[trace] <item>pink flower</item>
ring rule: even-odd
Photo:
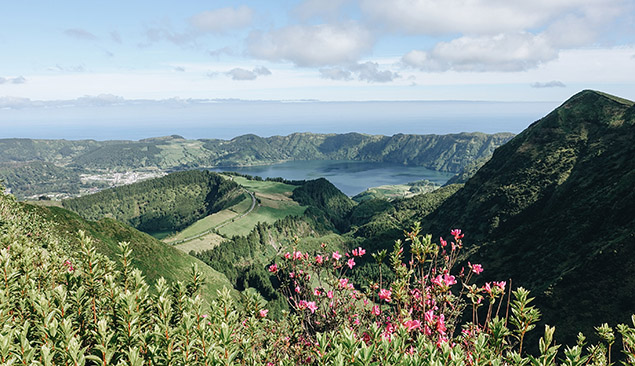
[[[284,255],[285,260],[286,259],[290,259],[291,258],[291,254],[288,252],[287,251]]]
[[[318,264],[322,264],[324,260],[323,256],[321,255],[317,255],[315,259],[316,259],[316,263]]]
[[[315,312],[318,308],[315,302],[313,301],[306,303],[307,308],[312,312],[310,313],[315,313]]]
[[[440,314],[438,319],[437,326],[437,332],[440,334],[445,335],[445,333],[447,329],[444,322],[444,314]]]
[[[371,310],[371,314],[376,315],[374,316],[379,316],[381,312],[380,309],[381,308],[377,305],[374,305]]]
[[[353,314],[354,320],[353,318],[353,323],[354,325],[358,325],[360,324],[360,320],[358,316],[358,314]]]
[[[274,274],[277,273],[278,269],[278,268],[277,264],[271,264],[273,265],[269,266],[269,272],[274,273]]]
[[[379,294],[379,298],[387,302],[391,302],[391,291],[386,289],[380,289]]]
[[[349,280],[346,278],[341,278],[343,279],[339,279],[339,283],[342,288],[346,288],[348,285]]]
[[[298,286],[296,286],[294,290],[295,290],[296,293],[300,293],[301,291],[300,287]]]
[[[507,281],[501,281],[499,282],[494,282],[494,285],[499,288],[499,289],[503,291],[505,290],[506,282]]]
[[[303,258],[303,256],[301,252],[299,251],[297,251],[293,253],[293,259],[295,260],[299,260]]]
[[[353,249],[352,252],[353,256],[363,256],[366,252],[366,250],[361,248],[361,247],[356,248],[358,249]]]
[[[451,286],[457,283],[457,282],[454,275],[444,274],[443,278],[445,283],[447,286]]]
[[[481,264],[476,264],[472,265],[469,261],[468,264],[473,272],[478,275],[479,274],[483,272],[483,269]]]
[[[341,254],[340,256],[339,251],[336,251],[332,253],[332,258],[337,261],[338,260],[341,258]]]
[[[67,267],[68,272],[73,272],[74,270],[74,268],[71,262],[69,261],[71,260],[64,260],[66,261],[62,264],[66,267]]]
[[[332,299],[334,295],[333,291],[331,290],[330,289],[327,293],[327,298]]]
[[[265,318],[267,315],[269,310],[267,309],[263,309],[259,310],[259,315],[261,318]]]
[[[447,241],[445,241],[441,236],[440,238],[440,243],[442,247],[448,246],[447,245]]]
[[[485,290],[490,296],[492,293],[492,291],[491,284],[492,283],[488,282],[483,286],[483,290]]]
[[[314,295],[316,296],[320,296],[321,294],[321,292],[319,288],[315,288],[313,292]]]
[[[434,317],[434,312],[432,309],[425,312],[424,317],[425,322],[429,324],[432,324],[434,321],[435,315]]]
[[[458,240],[464,237],[464,234],[461,234],[461,230],[459,229],[454,229],[452,230],[451,231],[451,235],[453,235],[455,239],[455,240],[459,241]]]
[[[421,327],[421,322],[418,320],[409,320],[405,322],[404,321],[404,326],[406,327],[409,332],[413,330],[418,329]]]
[[[347,261],[347,265],[348,265],[351,270],[355,265],[356,264],[353,258],[351,258]]]

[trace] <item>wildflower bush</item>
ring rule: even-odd
[[[426,365],[609,365],[611,349],[621,339],[624,364],[635,364],[635,328],[624,325],[617,326],[617,332],[606,324],[597,328],[602,343],[589,346],[582,335],[576,345],[562,348],[553,341],[554,328],[546,327],[537,354],[531,355],[523,348],[525,336],[535,325],[541,313],[532,306],[529,292],[521,288],[510,292],[505,282],[478,283],[478,276],[484,269],[478,263],[455,269],[463,243],[463,233],[454,229],[449,239],[433,243],[429,235],[420,235],[418,226],[406,233],[405,242],[397,241],[391,252],[368,253],[361,247],[346,253],[326,252],[303,253],[292,249],[267,268],[279,281],[279,290],[289,303],[291,311],[281,319],[270,319],[264,300],[256,292],[246,291],[237,297],[225,289],[211,305],[204,302],[199,293],[204,280],[196,268],[192,268],[189,281],[169,284],[162,279],[151,289],[139,271],[131,267],[130,244],[121,242],[119,261],[115,263],[95,252],[90,237],[84,235],[78,248],[71,250],[37,217],[19,208],[16,202],[5,198],[0,201],[0,365]],[[379,262],[388,261],[395,275],[392,283],[385,283],[382,276],[363,290],[348,279],[360,258],[370,254]],[[30,225],[15,225],[14,215],[26,216]]]

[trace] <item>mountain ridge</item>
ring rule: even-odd
[[[513,279],[515,286],[524,286],[532,289],[542,307],[552,310],[545,313],[545,322],[556,325],[569,340],[575,339],[574,329],[590,334],[597,318],[612,323],[629,321],[615,308],[620,304],[635,304],[635,283],[627,279],[623,286],[603,287],[601,283],[623,277],[625,272],[635,270],[635,260],[631,259],[635,246],[635,237],[632,229],[635,225],[635,192],[635,108],[632,102],[591,90],[585,90],[575,95],[494,152],[492,158],[457,192],[423,220],[425,229],[431,232],[445,232],[452,227],[461,227],[474,244],[468,253],[472,262],[482,262],[488,278]],[[587,268],[594,268],[603,276],[590,276]],[[587,278],[587,284],[579,284],[578,278]],[[600,309],[611,309],[604,315]],[[569,309],[562,313],[558,308]]]

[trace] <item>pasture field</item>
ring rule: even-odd
[[[163,240],[168,243],[177,243],[177,248],[187,252],[191,250],[198,251],[212,248],[220,243],[223,237],[231,237],[237,235],[246,235],[260,222],[272,223],[279,219],[289,216],[298,216],[303,214],[306,209],[305,205],[301,206],[290,198],[293,190],[296,186],[278,182],[250,180],[244,177],[228,175],[224,177],[233,180],[246,189],[245,198],[237,204],[199,220],[182,231]],[[253,210],[249,211],[252,205],[252,195],[256,202]]]

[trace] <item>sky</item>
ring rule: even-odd
[[[0,0],[0,124],[4,124],[0,137],[61,136],[99,138],[109,125],[121,131],[120,136],[131,136],[133,126],[139,135],[161,133],[172,123],[173,130],[201,127],[238,132],[233,126],[254,126],[263,108],[251,108],[261,102],[278,103],[265,114],[269,122],[258,127],[274,127],[277,112],[300,129],[314,129],[325,124],[302,125],[302,116],[323,113],[326,121],[343,130],[342,103],[393,102],[385,113],[400,120],[401,102],[465,101],[535,103],[534,113],[522,114],[526,125],[580,90],[595,89],[635,100],[635,0],[402,0],[162,1],[96,1]],[[370,116],[370,109],[349,103],[345,115],[354,115],[358,121]],[[209,114],[214,113],[213,125],[204,124]],[[446,105],[448,112],[456,111],[456,106]],[[219,109],[218,103],[234,106]],[[302,110],[291,117],[289,110]],[[421,116],[429,110],[421,107]],[[303,104],[303,109],[289,104]]]

